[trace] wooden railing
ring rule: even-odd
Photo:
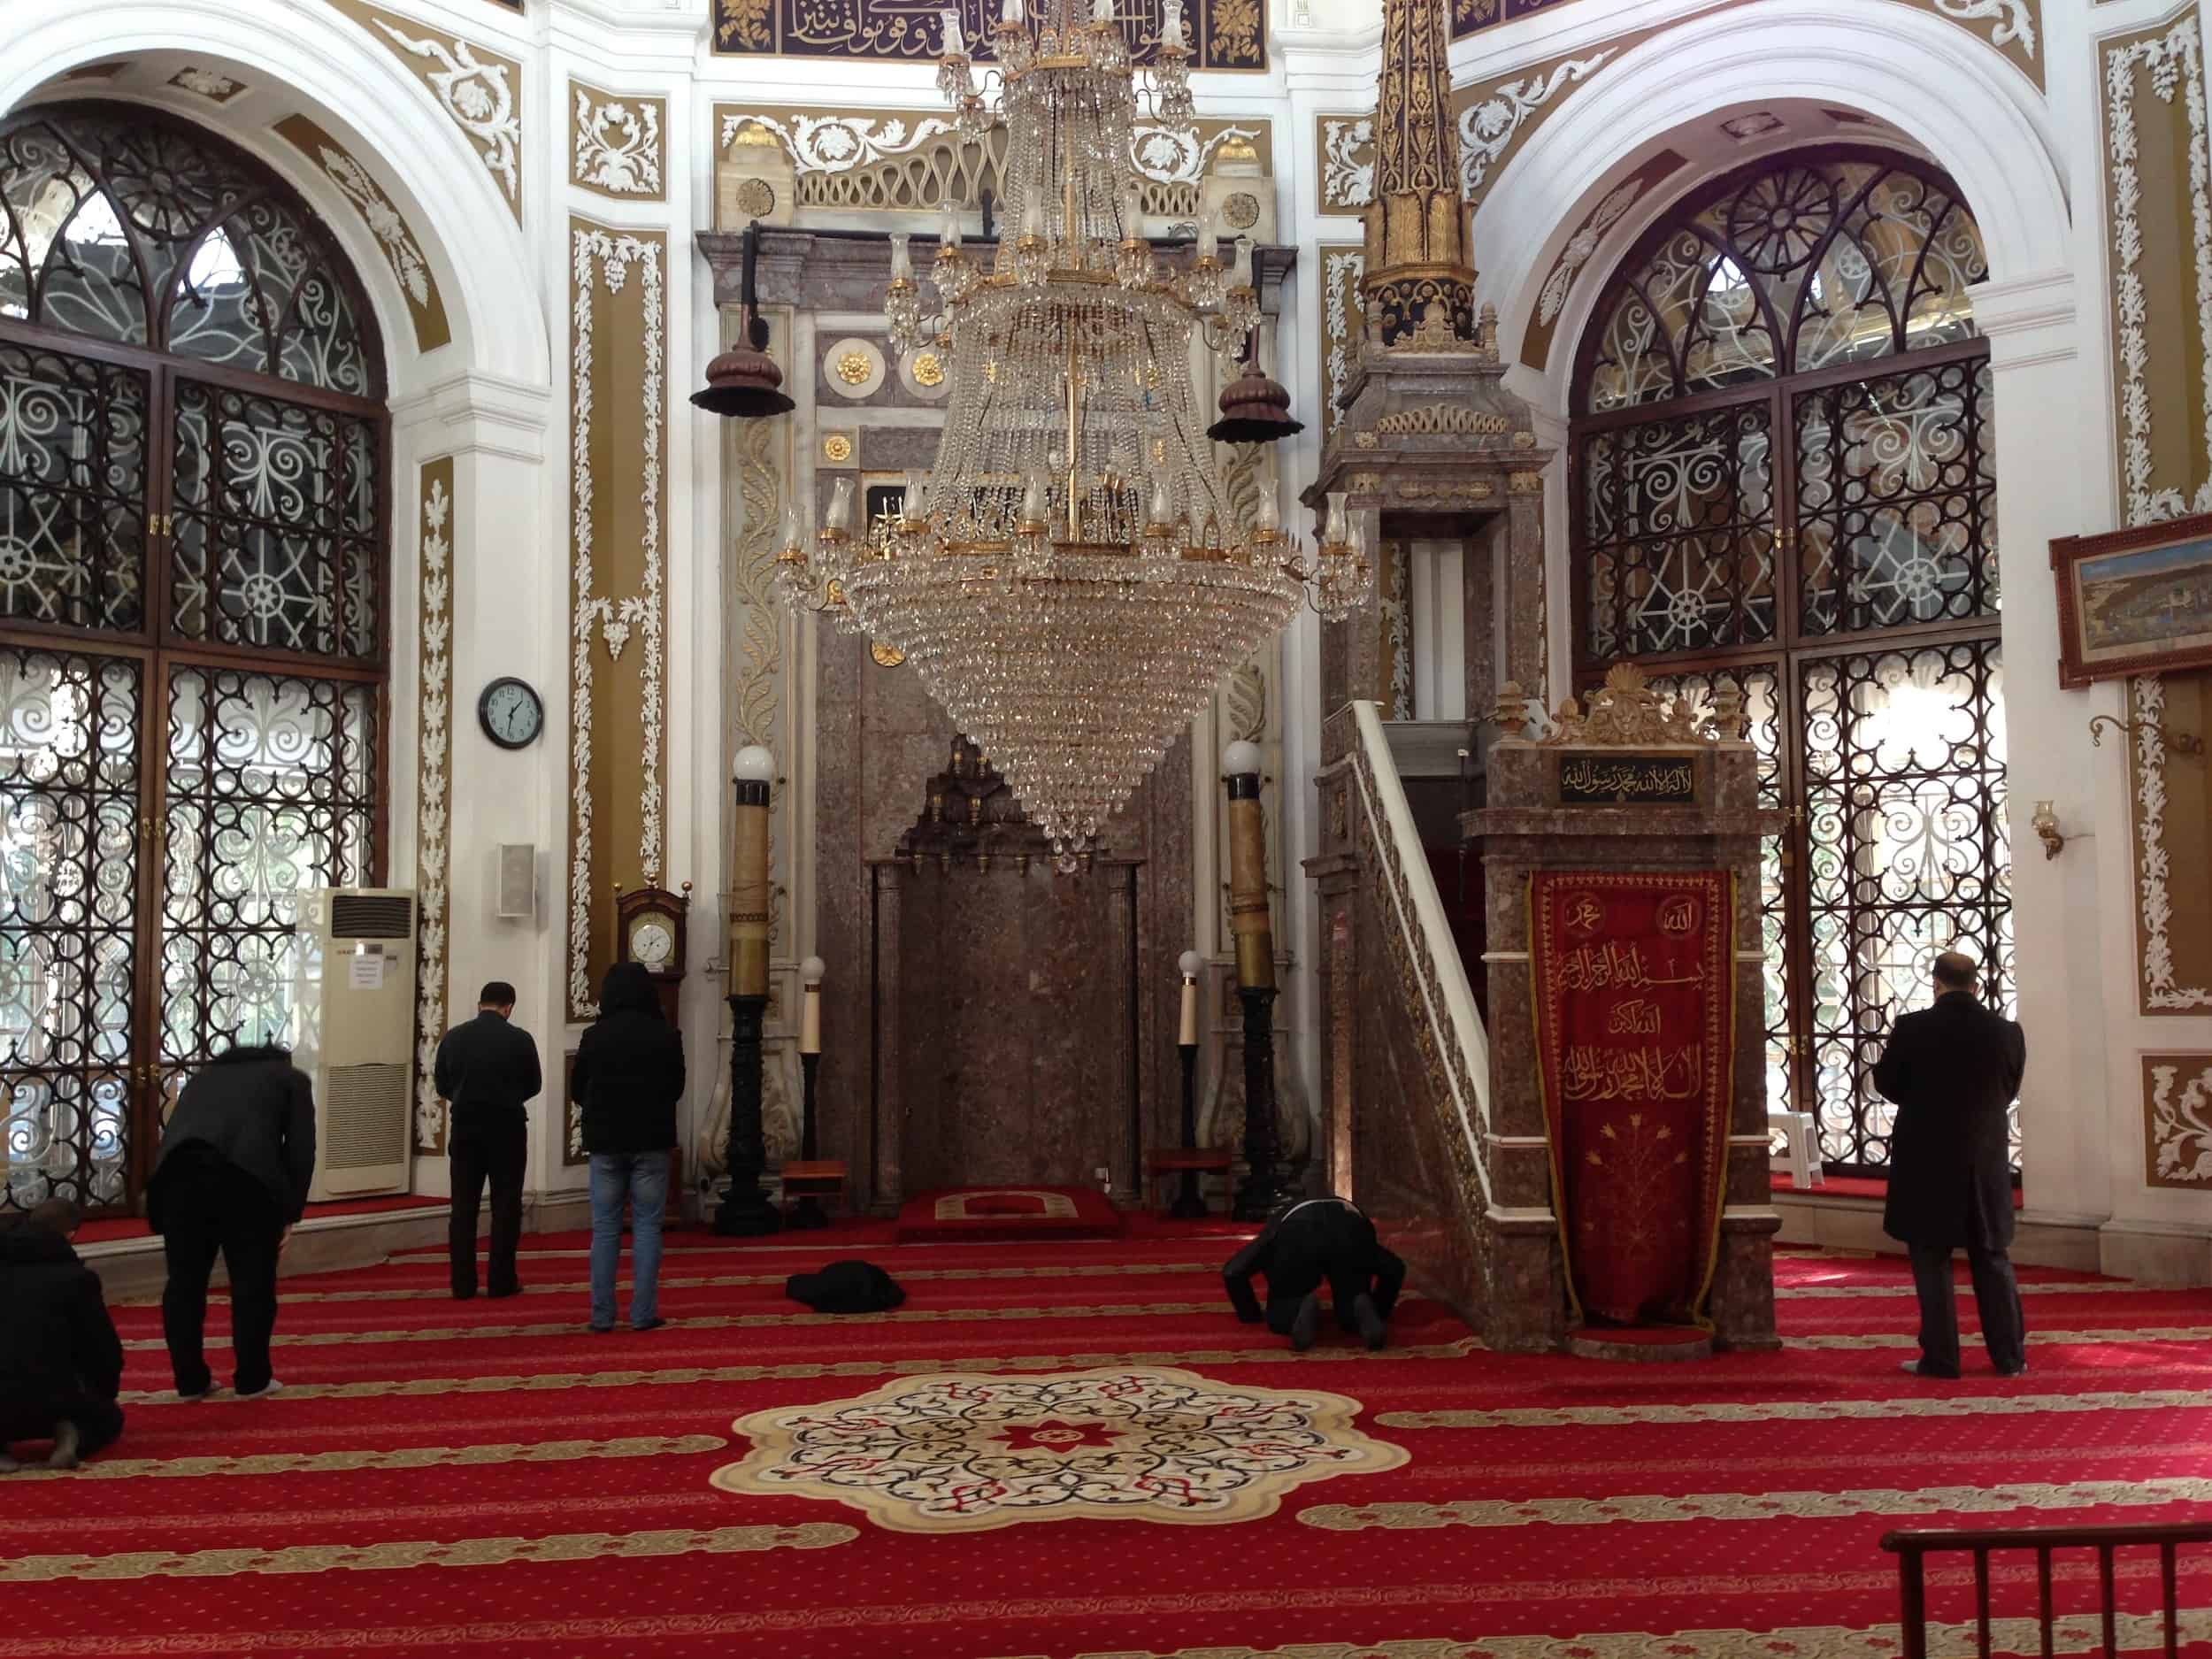
[[[1970,1553],[1973,1555],[1978,1655],[1986,1659],[1992,1653],[1990,1556],[1994,1553],[2035,1552],[2039,1589],[2038,1620],[2043,1659],[2054,1655],[2053,1555],[2059,1549],[2094,1549],[2097,1557],[2103,1655],[2116,1659],[2120,1653],[2115,1583],[2115,1555],[2124,1547],[2156,1548],[2159,1555],[2164,1652],[2171,1659],[2180,1653],[2177,1555],[2180,1546],[2212,1543],[2212,1523],[2178,1525],[2140,1525],[1952,1532],[1922,1531],[1893,1532],[1882,1537],[1881,1547],[1900,1557],[1903,1659],[1927,1659],[1925,1557],[1939,1554]]]

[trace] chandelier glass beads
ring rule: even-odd
[[[1009,227],[985,264],[963,248],[961,204],[949,202],[931,277],[942,309],[927,319],[906,237],[894,237],[887,319],[901,349],[929,341],[949,373],[945,426],[934,472],[911,477],[897,515],[856,533],[849,481],[841,481],[818,535],[787,515],[776,570],[785,600],[896,647],[968,737],[987,754],[1065,860],[1084,854],[1228,672],[1286,626],[1303,599],[1340,618],[1372,592],[1373,574],[1340,511],[1317,558],[1308,563],[1277,525],[1271,479],[1249,522],[1233,509],[1191,380],[1194,336],[1233,362],[1260,317],[1248,238],[1224,262],[1214,227],[1204,227],[1187,263],[1164,260],[1141,228],[1145,187],[1132,154],[1141,96],[1162,125],[1187,125],[1192,114],[1180,4],[1170,0],[1154,65],[1136,68],[1111,0],[1042,0],[1034,17],[1008,0],[992,37],[996,107],[981,88],[955,13],[947,12],[939,83],[965,131],[1009,126],[1001,209]]]

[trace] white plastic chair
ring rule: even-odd
[[[1784,1160],[1795,1188],[1801,1191],[1824,1185],[1824,1175],[1820,1156],[1814,1116],[1809,1113],[1770,1110],[1768,1117],[1770,1133],[1780,1133],[1786,1141]]]

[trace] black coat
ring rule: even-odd
[[[634,1154],[670,1150],[677,1142],[677,1107],[685,1088],[686,1069],[680,1033],[665,1022],[651,977],[638,964],[622,963],[609,970],[603,989],[600,1017],[582,1035],[572,1071],[572,1095],[581,1106],[582,1146],[586,1153]]]
[[[303,1210],[316,1156],[316,1120],[311,1083],[283,1048],[235,1048],[217,1057],[182,1089],[165,1130],[149,1190],[149,1218],[155,1232],[162,1231],[165,1201],[164,1176],[179,1148],[197,1141],[253,1178],[270,1195],[286,1225],[297,1221]]]
[[[45,1225],[19,1223],[0,1232],[0,1404],[26,1408],[84,1398],[111,1402],[116,1397],[122,1372],[123,1351],[104,1302],[99,1276],[83,1264],[65,1236]]]
[[[1969,993],[1940,995],[1932,1008],[1900,1018],[1872,1076],[1877,1089],[1899,1108],[1893,1131],[1884,1231],[1909,1246],[2002,1249],[2011,1243],[2015,1221],[2008,1146],[2008,1108],[2017,1095],[2026,1061],[2022,1027],[1992,1012]]]
[[[436,1093],[449,1103],[456,1121],[522,1112],[527,1102],[542,1092],[542,1077],[538,1048],[531,1035],[495,1012],[485,1011],[449,1031],[440,1043],[433,1070]]]

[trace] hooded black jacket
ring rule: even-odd
[[[234,1048],[217,1057],[183,1088],[165,1130],[149,1192],[149,1219],[156,1233],[163,1230],[165,1173],[179,1148],[196,1141],[250,1176],[268,1193],[287,1225],[300,1219],[313,1173],[316,1148],[316,1121],[311,1083],[281,1047]]]
[[[572,1096],[580,1103],[583,1148],[587,1153],[632,1154],[668,1150],[677,1143],[676,1110],[685,1087],[685,1063],[680,1033],[665,1022],[651,974],[637,964],[618,964],[609,969],[603,985],[600,1018],[583,1033],[572,1071]]]
[[[21,1222],[0,1231],[0,1403],[29,1407],[84,1397],[109,1402],[116,1397],[122,1372],[123,1353],[96,1272],[84,1265],[65,1237],[46,1225]]]

